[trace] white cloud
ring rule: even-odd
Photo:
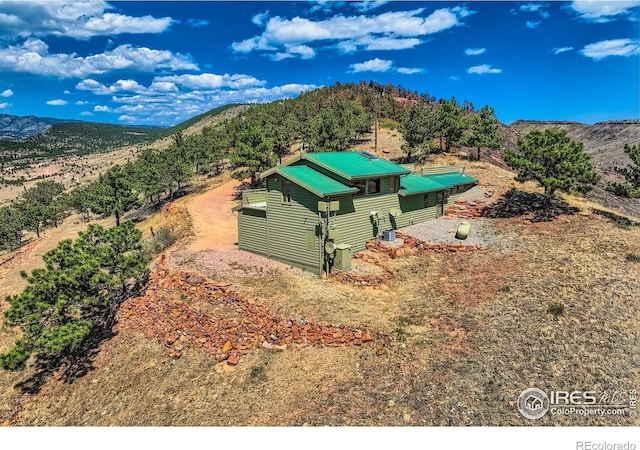
[[[625,0],[608,1],[602,0],[576,0],[572,2],[571,6],[583,19],[598,22],[605,22],[613,20],[617,17],[625,17],[637,20],[640,6],[640,0],[623,1]]]
[[[184,70],[198,70],[197,66],[188,56],[166,50],[156,50],[143,47],[134,47],[129,44],[122,45],[105,52],[84,57],[73,54],[50,54],[46,43],[38,39],[31,38],[20,44],[0,49],[0,70],[23,73],[30,73],[61,78],[84,77],[88,75],[105,73],[124,69],[143,72],[153,72],[159,69]]]
[[[251,22],[258,26],[263,26],[269,16],[269,12],[268,10],[263,13],[260,13],[253,16]]]
[[[47,106],[48,105],[55,106],[63,106],[68,104],[68,102],[62,99],[53,99],[55,100],[50,100],[46,101]]]
[[[350,65],[351,72],[355,73],[364,72],[385,72],[391,69],[393,62],[389,60],[384,60],[377,58],[360,63],[357,63]]]
[[[408,75],[422,73],[425,71],[423,68],[413,68],[403,67],[399,67],[395,70],[399,73]]]
[[[573,50],[575,48],[571,47],[561,47],[559,48],[555,48],[552,50],[554,54],[555,55],[556,55]]]
[[[464,54],[470,56],[482,55],[482,54],[486,53],[486,48],[467,48],[464,50]]]
[[[157,79],[141,93],[121,92],[110,97],[111,105],[98,105],[94,108],[94,112],[104,112],[128,116],[133,119],[123,120],[141,124],[148,123],[152,124],[171,125],[187,119],[215,107],[231,103],[262,103],[295,96],[304,91],[318,88],[319,86],[307,84],[290,84],[268,88],[263,86],[251,86],[235,88],[230,88],[225,86],[211,89],[207,87],[191,89],[181,84],[183,90],[160,93],[152,90],[152,85],[160,83]]]
[[[269,54],[270,59],[277,61],[289,58],[299,57],[302,59],[312,59],[315,55],[315,51],[310,47],[306,45],[293,45],[285,44],[285,52],[278,52],[275,54]]]
[[[541,23],[541,21],[526,21],[526,24],[525,24],[527,28],[534,29],[538,27]]]
[[[350,2],[350,5],[356,9],[361,12],[366,12],[380,7],[388,3],[390,0],[364,0],[366,1]]]
[[[75,105],[82,106],[90,103],[87,101],[86,101],[79,100],[75,102]]]
[[[199,75],[188,74],[157,77],[153,81],[160,82],[167,82],[193,89],[217,89],[225,87],[237,89],[264,85],[266,82],[257,79],[251,76],[243,74],[236,74],[232,75],[226,74],[222,75],[207,73],[197,74]]]
[[[195,28],[203,27],[209,25],[210,21],[203,19],[187,19],[187,24],[192,27]]]
[[[82,111],[80,114],[80,116],[93,116],[94,114],[92,112],[88,111]]]
[[[11,104],[7,102],[3,102],[1,103],[0,104],[0,109],[5,109],[11,106]]]
[[[400,50],[413,48],[422,43],[422,39],[414,38],[377,37],[368,35],[354,40],[346,40],[338,43],[336,47],[343,53],[353,53],[361,49],[369,51],[374,50]]]
[[[0,93],[0,96],[3,97],[10,97],[14,95],[14,92],[10,89],[6,89]]]
[[[580,52],[583,55],[595,60],[599,60],[609,56],[621,56],[626,57],[638,54],[640,54],[640,43],[638,40],[626,39],[614,39],[612,40],[606,40],[586,45]]]
[[[136,118],[130,115],[121,115],[118,117],[118,121],[133,122],[137,119]]]
[[[11,38],[36,36],[40,37],[49,35],[62,36],[78,39],[87,39],[95,36],[114,35],[125,33],[160,33],[164,31],[171,25],[172,21],[171,17],[155,18],[149,15],[138,17],[134,17],[105,11],[113,8],[103,0],[81,0],[69,2],[44,0],[30,0],[26,2],[0,1],[0,35]]]
[[[544,5],[540,3],[529,3],[520,6],[520,10],[526,12],[535,12],[540,10]]]
[[[474,66],[467,69],[467,73],[472,74],[480,74],[478,75],[487,74],[497,74],[502,72],[502,70],[497,68],[493,68],[491,65],[485,64],[481,64],[483,65]]]
[[[439,32],[462,24],[462,20],[474,12],[462,7],[438,9],[425,17],[421,16],[426,9],[421,8],[410,11],[398,11],[369,16],[364,15],[352,16],[335,15],[325,20],[316,21],[300,17],[289,19],[278,16],[269,18],[265,24],[266,16],[254,21],[265,28],[263,34],[230,44],[235,53],[245,54],[259,52],[270,54],[273,60],[284,59],[292,57],[307,58],[313,57],[311,52],[297,53],[287,50],[287,46],[300,45],[307,47],[315,43],[325,47],[336,48],[341,52],[348,53],[360,50],[394,50],[412,48],[424,42],[419,37]]]
[[[460,79],[460,77],[458,76],[450,76],[449,79],[453,81],[459,81]]]
[[[63,92],[63,94],[67,95],[71,93],[70,91],[65,89]]]

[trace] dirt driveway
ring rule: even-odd
[[[195,239],[189,244],[188,251],[213,250],[229,250],[237,248],[238,235],[237,230],[237,218],[231,210],[236,203],[234,196],[241,182],[237,180],[229,180],[223,184],[198,195],[186,197],[184,203],[192,220]]]

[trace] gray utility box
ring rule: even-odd
[[[394,230],[389,230],[387,231],[383,231],[383,233],[382,240],[390,242],[395,241],[396,237],[396,231]]]
[[[333,264],[334,269],[339,270],[347,270],[351,268],[351,261],[352,257],[351,252],[351,247],[347,244],[336,244],[336,249]]]

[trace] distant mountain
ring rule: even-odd
[[[33,134],[18,141],[14,140],[0,140],[0,160],[14,163],[67,155],[82,155],[107,151],[129,145],[152,141],[161,137],[165,129],[156,127],[139,127],[76,121],[67,121],[50,124],[46,124],[47,118],[43,121],[36,118],[30,121],[17,122],[16,130],[21,123],[26,127],[31,124],[27,129],[33,132],[40,129],[40,134]]]
[[[19,116],[4,114],[0,114],[0,140],[18,141],[33,136],[44,133],[54,124],[66,122],[80,122],[82,121],[67,119],[59,119],[46,117],[26,116]]]

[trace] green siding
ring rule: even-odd
[[[282,177],[277,175],[271,175],[267,177],[268,220],[268,232],[266,236],[269,242],[269,257],[275,259],[292,264],[317,273],[320,247],[317,237],[312,248],[307,247],[307,229],[316,230],[318,220],[317,207],[319,197],[292,182],[291,189],[292,199],[291,203],[283,203],[280,190]]]
[[[437,175],[453,173],[460,173],[460,167],[453,165],[449,166],[443,166],[425,167],[421,169],[421,175],[425,176],[426,175]]]
[[[260,190],[257,189],[253,190],[245,190],[243,193],[243,204],[257,204],[266,202],[266,190]]]
[[[240,249],[246,250],[265,255],[267,254],[267,243],[264,238],[267,230],[266,212],[252,209],[241,209],[238,213],[238,240]]]

